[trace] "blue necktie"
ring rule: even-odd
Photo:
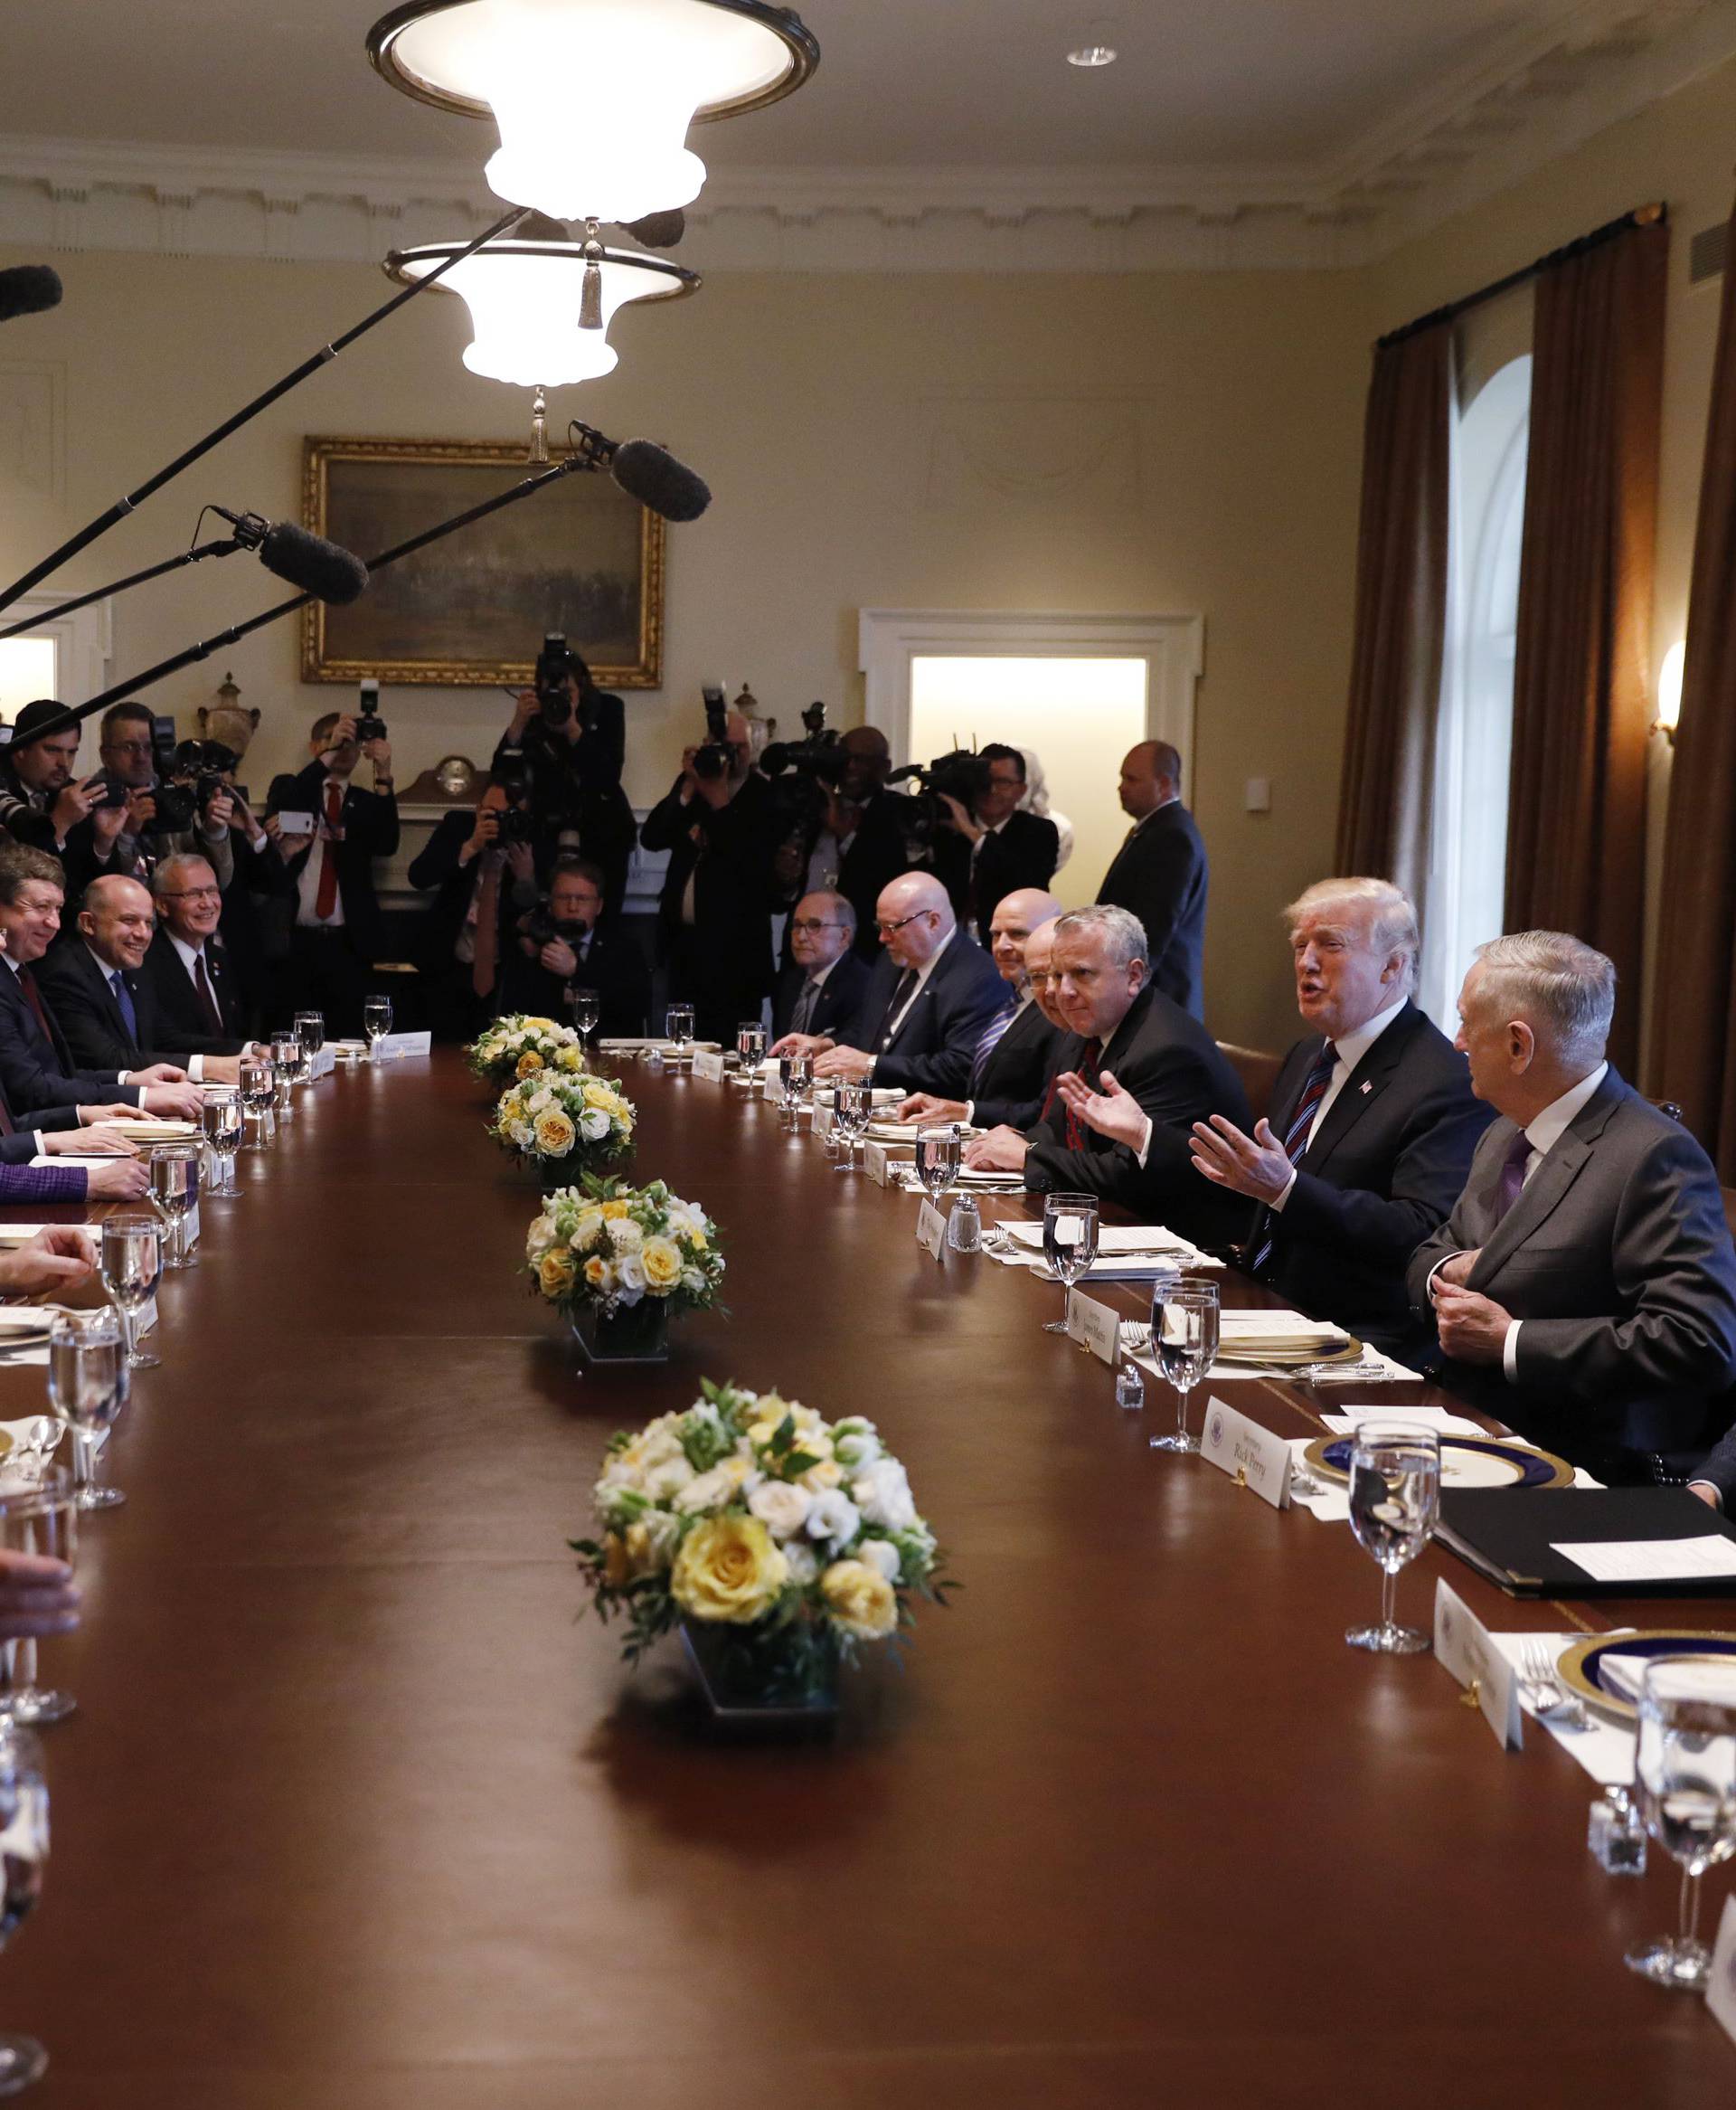
[[[110,987],[134,1046],[137,1046],[137,1020],[133,1000],[120,970],[113,970],[109,978]]]
[[[992,1053],[1018,1013],[1016,1008],[998,1013],[984,1030],[976,1046],[970,1074],[970,1086],[974,1095]]]

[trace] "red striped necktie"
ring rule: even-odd
[[[1298,1166],[1309,1145],[1311,1129],[1332,1077],[1338,1057],[1334,1042],[1326,1041],[1308,1073],[1300,1096],[1285,1131],[1282,1144],[1293,1168]],[[1276,1213],[1268,1207],[1264,1212],[1260,1240],[1250,1266],[1257,1273],[1271,1255]]]
[[[1095,1088],[1098,1083],[1098,1066],[1102,1050],[1102,1041],[1094,1036],[1085,1043],[1076,1072],[1087,1085]],[[1083,1121],[1069,1106],[1065,1114],[1065,1133],[1066,1148],[1079,1150],[1086,1146],[1087,1131]]]

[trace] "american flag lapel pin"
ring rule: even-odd
[[[1365,1095],[1372,1092],[1372,1080],[1363,1080],[1360,1086],[1361,1093]]]

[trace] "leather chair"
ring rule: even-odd
[[[1268,1113],[1273,1091],[1282,1065],[1283,1056],[1219,1041],[1218,1046],[1236,1072],[1245,1092],[1253,1118],[1257,1121]]]

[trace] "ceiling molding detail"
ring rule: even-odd
[[[1399,109],[1354,146],[1318,164],[1268,166],[718,169],[690,216],[694,261],[703,268],[807,271],[1103,271],[1323,269],[1363,264],[1490,195],[1736,54],[1736,0],[1581,0],[1544,35],[1512,40],[1499,54]],[[479,231],[500,209],[480,179],[450,163],[370,159],[0,136],[0,241],[13,247],[377,262],[387,249]]]

